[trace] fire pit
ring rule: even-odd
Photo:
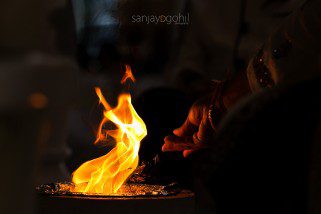
[[[166,186],[160,185],[143,184],[137,183],[131,183],[125,184],[115,193],[111,193],[107,195],[98,193],[91,193],[73,192],[74,187],[74,183],[54,183],[42,185],[36,188],[37,192],[41,195],[54,196],[70,196],[101,197],[105,198],[126,197],[143,197],[141,196],[147,197],[152,196],[150,197],[169,196],[176,195],[182,191],[175,183]]]
[[[192,192],[183,190],[172,184],[167,186],[146,184],[139,182],[131,182],[131,177],[139,177],[141,170],[138,166],[139,160],[138,154],[141,140],[147,135],[147,129],[145,123],[136,112],[131,102],[131,96],[128,92],[120,94],[117,106],[112,108],[104,97],[100,89],[96,87],[96,93],[100,102],[104,108],[103,118],[98,129],[95,144],[114,146],[103,156],[85,162],[77,169],[73,173],[71,183],[58,183],[42,185],[37,188],[39,199],[39,213],[53,214],[74,213],[115,213],[119,214],[124,213],[150,213],[154,214],[161,213],[183,213],[185,214],[194,213],[194,196]],[[136,81],[129,66],[126,65],[125,75],[120,82],[125,85],[128,80]]]
[[[65,183],[57,183],[55,184],[51,184],[43,185],[37,188],[40,214],[59,214],[66,213],[70,214],[75,213],[115,213],[119,214],[126,213],[140,213],[138,214],[148,213],[159,214],[157,213],[179,214],[177,213],[191,214],[195,213],[194,194],[187,190],[181,190],[175,185],[161,186],[163,185],[131,184],[124,185],[118,193],[108,195],[98,194],[87,194],[70,192],[70,186],[73,184]]]
[[[38,209],[39,214],[67,214],[96,213],[115,213],[120,214],[124,213],[139,214],[149,213],[158,214],[177,214],[182,213],[187,214],[191,214],[195,213],[194,197],[192,193],[188,191],[182,191],[176,195],[164,196],[146,196],[124,197],[108,197],[98,196],[92,197],[92,196],[60,195],[54,195],[48,196],[44,195],[40,195],[38,201],[39,202]]]

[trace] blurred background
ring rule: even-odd
[[[2,168],[0,180],[0,213],[34,213],[36,209],[33,191],[36,185],[53,182],[70,180],[71,173],[83,162],[106,153],[104,148],[96,148],[93,143],[102,114],[93,88],[99,86],[108,100],[115,106],[117,96],[123,89],[119,83],[124,71],[124,64],[130,64],[137,81],[131,88],[135,108],[148,127],[148,136],[142,143],[140,158],[148,162],[158,155],[171,163],[184,165],[179,172],[163,165],[163,174],[178,178],[189,173],[187,160],[180,159],[172,154],[160,154],[163,138],[183,122],[193,101],[211,89],[211,79],[223,80],[229,72],[245,69],[250,58],[285,17],[301,4],[302,0],[166,0],[24,0],[2,0],[0,4],[0,139],[0,157]],[[157,21],[151,17],[164,17]]]

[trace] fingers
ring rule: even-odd
[[[185,137],[192,136],[196,131],[197,133],[198,127],[199,126],[197,126],[192,123],[191,123],[189,119],[187,119],[184,124],[180,127],[174,130],[173,133],[177,136],[181,137]]]
[[[192,150],[184,150],[183,152],[183,156],[184,158],[188,158],[191,154],[197,151],[199,149],[194,149]]]
[[[188,116],[186,120],[182,126],[174,130],[173,132],[176,136],[183,137],[189,136],[190,138],[196,131],[197,133],[198,127],[199,125],[203,116],[203,105],[199,104],[199,102],[195,102],[197,103],[194,103],[189,112]]]
[[[188,117],[182,126],[178,128],[173,131],[174,135],[165,137],[164,141],[166,141],[162,147],[162,152],[175,151],[183,151],[183,156],[186,157],[198,150],[205,147],[205,143],[213,133],[211,133],[213,130],[208,122],[207,113],[207,105],[205,101],[208,101],[208,98],[200,100],[193,104],[190,110]]]
[[[198,128],[198,131],[194,133],[193,138],[195,144],[206,144],[208,145],[211,141],[212,143],[215,134],[215,130],[212,127],[210,121],[209,121],[206,113],[204,113],[203,116],[202,120]]]
[[[199,127],[195,126],[190,123],[189,125],[187,120],[184,124],[184,125],[178,129],[174,130],[174,135],[172,135],[165,137],[164,142],[165,142],[162,147],[162,151],[164,152],[177,151],[183,151],[183,156],[186,157],[198,150],[204,148],[206,148],[208,143],[212,138],[214,133],[208,121],[204,119],[200,123]],[[182,136],[177,136],[180,135]]]
[[[182,151],[191,149],[195,148],[195,144],[194,144],[192,139],[190,138],[179,137],[177,136],[172,135],[165,137],[164,142],[165,140],[165,142],[162,147],[162,151],[164,152],[177,151]]]

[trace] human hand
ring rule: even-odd
[[[164,140],[165,142],[162,147],[162,152],[182,151],[184,157],[188,157],[188,156],[196,151],[207,147],[212,140],[215,132],[211,125],[209,117],[208,117],[211,104],[211,95],[208,95],[195,102],[192,106],[190,110],[187,118],[183,125],[173,131],[173,135],[166,136]]]

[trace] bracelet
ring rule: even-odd
[[[214,121],[219,121],[222,117],[226,110],[225,106],[224,106],[222,93],[224,88],[225,88],[226,82],[227,81],[220,81],[222,82],[218,82],[216,86],[212,95],[210,107],[209,105],[208,115],[207,116],[210,124],[213,130],[216,131],[217,129],[217,124],[213,121],[214,116],[216,120]]]

